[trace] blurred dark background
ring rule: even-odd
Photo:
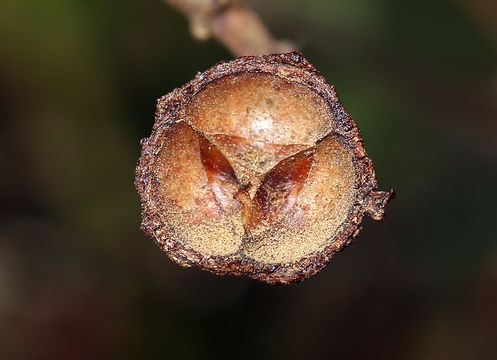
[[[245,278],[216,277],[204,271],[177,267],[139,230],[140,206],[134,187],[134,168],[140,152],[139,140],[150,135],[157,98],[231,54],[213,39],[201,44],[191,39],[186,18],[160,0],[27,0],[2,0],[0,12],[0,358],[5,359],[224,359],[266,358],[433,359],[497,359],[497,2],[480,0],[379,0],[247,1],[277,37],[297,41],[306,56],[337,89],[343,104],[360,126],[369,155],[374,159],[380,189],[396,188],[397,196],[387,207],[387,219],[380,224],[367,219],[357,242],[338,256],[317,276],[292,286],[270,286]]]

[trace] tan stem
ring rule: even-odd
[[[275,53],[287,52],[295,50],[295,46],[291,43],[287,41],[276,40],[258,17],[257,14],[250,9],[240,0],[165,0],[183,13],[189,20],[192,34],[196,39],[205,40],[212,36],[222,43],[225,46],[236,56],[249,55],[259,55]]]

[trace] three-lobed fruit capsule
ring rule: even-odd
[[[246,275],[271,283],[287,283],[304,279],[318,272],[331,258],[357,235],[364,212],[379,220],[383,218],[383,208],[393,192],[377,192],[373,164],[364,151],[362,139],[355,123],[340,104],[334,90],[299,53],[258,57],[244,57],[228,63],[221,63],[198,75],[194,80],[160,99],[154,129],[151,137],[143,141],[142,155],[137,170],[136,185],[142,200],[143,229],[178,263],[184,266],[196,265],[218,274]]]

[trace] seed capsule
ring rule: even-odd
[[[259,57],[243,57],[231,62],[223,62],[196,76],[191,82],[161,98],[157,107],[156,120],[151,137],[142,141],[142,154],[138,165],[135,184],[141,197],[143,222],[142,227],[176,263],[185,266],[195,265],[217,274],[246,275],[270,283],[290,283],[312,276],[328,263],[333,256],[357,236],[363,216],[367,212],[374,220],[383,220],[383,208],[394,193],[374,191],[377,186],[372,162],[366,155],[357,125],[342,107],[334,90],[298,52]]]

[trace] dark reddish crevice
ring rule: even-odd
[[[283,160],[274,167],[270,172],[266,174],[253,199],[252,211],[247,225],[253,228],[265,222],[271,223],[281,216],[290,212],[296,204],[298,196],[304,185],[312,166],[313,162],[314,148],[310,148]]]
[[[203,165],[206,171],[207,178],[217,202],[222,209],[226,209],[232,205],[233,205],[233,196],[240,184],[231,165],[224,155],[219,150],[219,149],[202,135],[198,134],[199,147],[200,151],[200,157]]]
[[[234,171],[231,165],[224,155],[220,152],[218,148],[203,136],[199,134],[199,140],[200,154],[202,162],[205,168],[210,181],[231,181],[238,182]]]

